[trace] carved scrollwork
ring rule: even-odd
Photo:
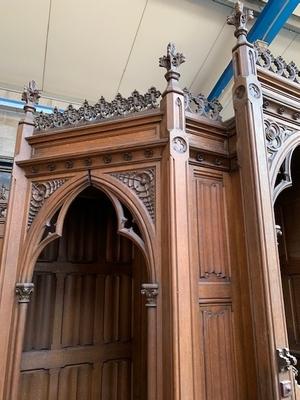
[[[275,57],[268,48],[266,43],[259,41],[257,41],[254,45],[256,52],[256,64],[263,68],[268,70],[280,76],[290,80],[296,83],[300,83],[300,73],[299,69],[296,64],[292,61],[288,64],[281,56]]]
[[[147,209],[153,221],[155,220],[155,169],[147,169],[145,170],[132,171],[124,172],[120,172],[112,173],[111,175],[118,179],[132,190],[139,198],[143,203]]]
[[[265,119],[264,123],[265,127],[265,133],[267,149],[267,153],[269,162],[271,164],[276,154],[279,150],[287,138],[296,132],[296,131],[284,125],[271,120]]]
[[[35,129],[38,131],[42,131],[53,128],[59,128],[65,126],[88,122],[95,122],[101,120],[118,116],[124,116],[132,113],[144,111],[157,108],[159,105],[158,100],[162,94],[155,87],[151,87],[146,94],[142,95],[136,89],[129,98],[124,98],[119,92],[112,102],[107,102],[103,96],[94,105],[90,105],[86,99],[82,106],[77,109],[70,104],[65,111],[60,111],[55,107],[52,114],[45,114],[41,112],[35,114]]]
[[[30,204],[28,222],[28,227],[30,227],[35,217],[47,198],[48,198],[59,188],[65,183],[66,179],[55,179],[44,182],[32,183],[32,190]]]
[[[186,88],[183,89],[184,95],[185,107],[185,111],[195,114],[198,116],[204,117],[213,120],[221,120],[220,112],[222,111],[223,107],[217,99],[214,99],[210,101],[202,94],[194,95]]]

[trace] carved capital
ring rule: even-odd
[[[232,14],[232,15],[227,17],[227,24],[235,26],[235,33],[234,33],[237,38],[243,40],[241,41],[246,42],[246,38],[248,31],[247,26],[248,22],[254,18],[253,15],[253,11],[251,10],[245,10],[244,12],[244,6],[242,2],[239,1],[235,3],[234,10]]]
[[[34,284],[32,283],[17,283],[16,286],[16,292],[17,298],[19,303],[29,303],[31,299],[32,294],[34,290]]]
[[[283,372],[288,370],[291,369],[297,365],[297,361],[296,357],[295,357],[290,354],[290,350],[287,348],[278,348],[276,349],[277,357],[278,368],[280,372]]]
[[[28,83],[28,86],[25,86],[22,95],[22,100],[25,101],[26,105],[26,106],[33,107],[38,104],[38,103],[40,96],[40,91],[38,90],[36,82],[33,80]]]
[[[146,298],[146,307],[155,307],[157,306],[157,302],[156,299],[158,295],[159,291],[158,290],[158,284],[156,283],[144,283],[146,284],[142,284],[141,294],[145,296]]]

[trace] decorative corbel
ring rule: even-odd
[[[31,299],[33,291],[34,291],[34,283],[16,283],[16,295],[19,303],[29,303]]]
[[[157,306],[157,302],[156,298],[157,298],[159,292],[158,289],[158,284],[156,283],[144,283],[146,284],[142,284],[141,294],[146,296],[146,307],[155,307]]]

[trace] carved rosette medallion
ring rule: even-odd
[[[252,82],[249,86],[249,91],[251,95],[255,98],[259,99],[261,95],[259,87],[257,85],[253,83]]]
[[[157,297],[159,293],[158,286],[158,284],[156,283],[149,283],[147,284],[142,284],[141,293],[143,295],[146,297],[146,307],[156,307],[157,305]]]
[[[178,137],[173,138],[172,142],[172,146],[175,151],[179,153],[185,153],[187,149],[187,144],[185,140],[181,137],[177,136]]]
[[[149,213],[153,221],[155,220],[155,169],[147,169],[145,170],[132,171],[124,172],[120,172],[112,173],[111,175],[116,178],[131,189],[138,197],[142,201]]]
[[[235,97],[238,99],[242,99],[244,96],[246,91],[244,86],[242,85],[241,85],[237,87],[235,91]]]
[[[53,193],[65,183],[66,179],[55,179],[50,181],[34,183],[32,185],[32,190],[30,204],[28,220],[28,227],[30,227],[34,219],[44,203],[46,199],[50,197]]]
[[[16,286],[16,295],[19,303],[29,303],[31,299],[33,291],[34,291],[34,284],[32,283],[17,283]]]

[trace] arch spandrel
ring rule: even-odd
[[[157,274],[155,268],[156,263],[155,256],[156,253],[155,234],[154,226],[150,216],[138,197],[131,190],[127,188],[118,180],[100,171],[92,171],[92,174],[82,173],[78,173],[75,177],[68,179],[48,198],[44,202],[33,220],[24,243],[24,255],[20,264],[19,277],[19,281],[26,281],[31,279],[35,263],[38,256],[46,245],[52,241],[62,236],[63,223],[68,210],[74,199],[85,189],[90,186],[93,186],[106,194],[114,206],[118,221],[118,233],[131,239],[142,251],[145,256],[150,281],[155,281]],[[125,217],[123,211],[122,204],[124,204],[132,214],[140,230],[142,239],[131,229],[124,227]],[[50,233],[42,240],[46,224],[58,211],[58,217],[55,226],[55,231]]]

